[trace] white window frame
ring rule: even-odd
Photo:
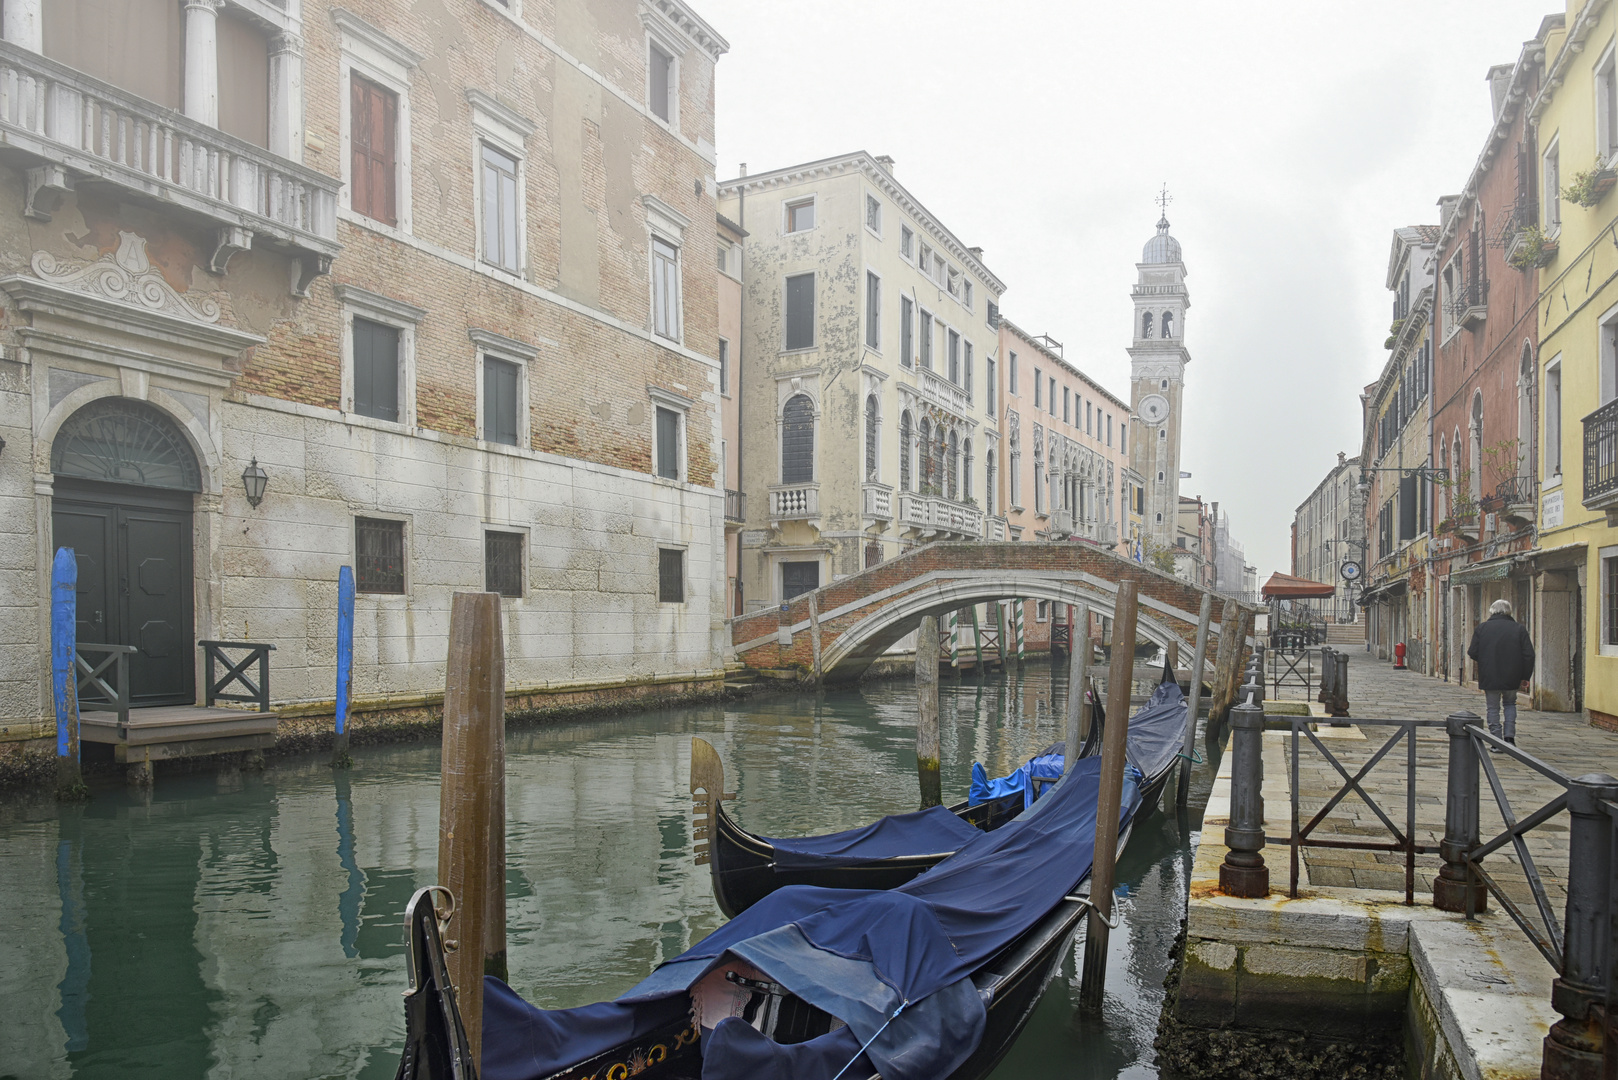
[[[864,335],[863,339],[864,347],[880,355],[882,351],[881,344],[881,311],[883,302],[882,291],[883,281],[882,274],[867,266],[863,302],[862,307],[863,311]],[[876,305],[873,313],[870,301],[870,290],[873,279],[876,285]],[[871,341],[874,335],[876,342]]]
[[[535,130],[534,123],[482,92],[469,88],[465,92],[471,111],[473,130],[474,196],[476,205],[475,242],[475,257],[479,267],[503,275],[524,278],[527,273],[526,140]],[[515,161],[516,207],[516,269],[510,269],[488,260],[484,246],[485,216],[482,149],[485,144]]]
[[[641,17],[645,31],[643,53],[646,75],[643,97],[647,118],[677,135],[680,130],[681,111],[680,106],[683,60],[686,50],[677,33],[661,24],[660,20],[649,12],[643,12]],[[669,99],[669,116],[667,120],[658,116],[652,108],[650,51],[654,46],[670,58],[668,95]]]
[[[1618,339],[1618,305],[1614,305],[1602,313],[1598,321],[1599,334],[1598,341],[1597,406],[1604,406],[1618,396]]]
[[[1559,134],[1552,137],[1542,155],[1540,165],[1541,177],[1542,227],[1548,239],[1559,236],[1561,224],[1561,212]]]
[[[865,204],[863,209],[865,229],[878,239],[883,237],[883,208],[882,201],[873,193],[865,192]],[[875,211],[875,226],[871,225],[871,211],[874,207]]]
[[[1542,472],[1552,459],[1551,449],[1554,441],[1554,457],[1559,469],[1554,473],[1545,472],[1542,485],[1547,491],[1562,485],[1565,465],[1563,450],[1563,414],[1565,410],[1562,357],[1559,353],[1545,364],[1542,385],[1548,389],[1543,396],[1543,415],[1541,419],[1541,429],[1544,446],[1541,453]],[[1556,410],[1553,418],[1549,389],[1553,374],[1556,382]]]
[[[342,333],[341,340],[341,378],[339,407],[347,419],[406,430],[415,428],[417,422],[416,401],[416,331],[427,310],[351,285],[335,285],[333,290],[341,306]],[[362,417],[354,411],[353,322],[355,316],[399,330],[400,397],[399,420],[389,421],[371,417]],[[477,375],[481,382],[481,368]]]
[[[1618,139],[1608,139],[1615,120],[1613,113],[1618,110],[1618,53],[1613,42],[1609,42],[1594,68],[1596,131],[1596,143],[1598,151],[1598,165],[1609,166],[1618,155]]]
[[[959,269],[945,262],[944,271],[944,279],[946,292],[953,298],[960,302],[962,292],[962,283],[964,276]]]
[[[683,316],[684,236],[692,221],[677,210],[653,195],[642,195],[648,233],[646,250],[648,273],[648,312],[647,327],[655,336],[683,344],[684,320]],[[665,335],[656,330],[656,258],[654,244],[659,238],[676,249],[674,278],[676,295],[672,306],[675,324],[673,335]]]
[[[474,328],[467,332],[474,349],[476,381],[476,424],[477,438],[492,447],[510,445],[501,443],[488,443],[484,422],[484,365],[487,358],[514,364],[518,369],[517,401],[518,405],[516,420],[517,438],[516,448],[531,449],[530,365],[538,358],[538,349],[519,341],[485,330]]]
[[[339,30],[339,71],[340,177],[343,182],[339,204],[347,220],[378,231],[411,234],[413,226],[411,187],[411,144],[410,76],[423,57],[345,9],[333,7],[331,15]],[[395,93],[397,101],[395,163],[395,207],[398,224],[392,226],[354,211],[352,206],[351,81],[356,74]]]
[[[915,253],[916,233],[907,225],[902,225],[900,237],[900,256],[907,262],[913,263],[915,259]]]
[[[1051,602],[1047,600],[1035,600],[1036,608],[1035,619],[1036,623],[1045,623],[1049,621],[1049,611]]]
[[[813,232],[818,228],[820,221],[817,195],[811,195],[783,200],[780,224],[781,234],[785,236]],[[813,223],[805,228],[791,229],[792,211],[807,205],[813,213]]]
[[[656,386],[648,386],[646,390],[652,406],[651,454],[653,479],[665,483],[689,483],[688,460],[689,415],[693,402],[689,399]],[[679,418],[677,442],[679,459],[676,466],[676,476],[672,478],[660,475],[660,465],[656,424],[656,409],[659,407],[675,412]]]
[[[1618,558],[1618,546],[1609,546],[1598,549],[1596,569],[1599,580],[1595,591],[1597,601],[1600,605],[1599,626],[1599,655],[1606,657],[1618,657],[1618,645],[1607,644],[1611,628],[1608,623],[1610,602],[1606,592],[1607,586],[1606,561],[1611,558]]]

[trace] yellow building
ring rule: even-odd
[[[1555,676],[1565,655],[1574,707],[1587,709],[1593,723],[1618,729],[1618,194],[1612,192],[1618,160],[1618,68],[1615,64],[1618,7],[1608,0],[1568,0],[1565,22],[1546,37],[1547,67],[1543,88],[1528,109],[1535,137],[1519,159],[1526,164],[1518,184],[1532,212],[1506,224],[1501,236],[1515,265],[1538,265],[1540,291],[1538,376],[1541,416],[1539,549],[1534,555],[1538,617],[1533,628],[1543,667]]]

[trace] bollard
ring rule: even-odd
[[[1225,844],[1228,850],[1220,867],[1220,891],[1229,896],[1245,898],[1263,898],[1269,895],[1269,872],[1261,853],[1265,843],[1264,825],[1262,740],[1264,719],[1262,708],[1249,698],[1231,710],[1231,752],[1232,758],[1230,823],[1225,830]]]
[[[1563,1017],[1553,1024],[1543,1043],[1542,1076],[1556,1080],[1599,1080],[1603,1075],[1603,1009],[1591,1009],[1606,1002],[1609,978],[1610,906],[1612,899],[1612,818],[1600,805],[1603,800],[1618,800],[1618,779],[1606,774],[1590,774],[1573,779],[1566,796],[1571,820],[1569,832],[1569,869],[1561,973],[1552,981],[1552,1006]]]
[[[1177,805],[1183,807],[1187,804],[1193,760],[1199,703],[1201,699],[1206,656],[1212,609],[1212,595],[1204,592],[1202,601],[1190,676],[1185,735],[1177,784]]]
[[[1066,723],[1066,741],[1064,750],[1065,772],[1071,772],[1076,765],[1083,738],[1088,732],[1091,713],[1086,697],[1086,691],[1092,650],[1090,646],[1088,605],[1082,603],[1077,606],[1075,625],[1083,629],[1081,638],[1070,640],[1070,671]]]
[[[1334,655],[1338,666],[1335,682],[1337,711],[1332,715],[1345,717],[1350,715],[1350,706],[1348,690],[1348,666],[1349,660],[1347,652],[1339,652]]]
[[[1434,907],[1440,910],[1464,913],[1468,917],[1487,908],[1487,891],[1482,882],[1473,880],[1465,862],[1466,855],[1479,844],[1480,789],[1478,748],[1467,728],[1481,725],[1481,718],[1468,710],[1447,716],[1445,725],[1449,740],[1445,833],[1439,849],[1443,863],[1433,884]]]
[[[355,600],[355,581],[352,568],[346,565],[339,568],[338,589],[338,614],[336,648],[336,690],[334,716],[334,743],[331,765],[336,768],[350,768],[353,763],[348,750],[349,744],[348,723],[351,705]]]
[[[938,617],[924,616],[917,631],[916,658],[916,678],[918,705],[916,748],[921,809],[941,805],[939,709],[939,675],[940,647]]]
[[[498,593],[454,593],[452,598],[443,723],[438,879],[458,900],[446,935],[459,944],[446,958],[473,1058],[480,1061],[483,1011],[483,976],[506,977],[505,900],[504,650]]]

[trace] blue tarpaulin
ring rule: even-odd
[[[798,838],[763,838],[774,847],[776,869],[800,869],[828,865],[855,866],[903,855],[926,855],[952,853],[978,834],[978,830],[945,807],[935,806],[917,812],[888,816],[862,828],[831,834]]]
[[[589,1059],[682,1014],[694,983],[730,955],[745,960],[801,998],[843,1020],[849,1027],[789,1046],[770,1043],[733,1016],[705,1033],[703,1080],[732,1080],[767,1075],[803,1080],[829,1080],[864,1047],[871,1064],[887,1080],[934,1080],[964,1063],[980,1041],[986,1014],[969,974],[1052,910],[1090,870],[1101,759],[1088,758],[1026,813],[992,833],[977,832],[950,858],[902,887],[887,892],[790,886],[775,891],[615,1001],[565,1010],[537,1010],[493,977],[486,979],[482,1072],[484,1080],[535,1080]],[[1124,788],[1123,820],[1127,822],[1140,801],[1132,770]]]
[[[1039,795],[1030,779],[1037,778],[1054,780],[1061,777],[1064,767],[1064,743],[1059,742],[1006,776],[989,780],[981,763],[973,761],[968,801],[971,806],[1020,792],[1024,795],[1024,808],[1030,807]]]

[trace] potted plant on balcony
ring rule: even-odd
[[[1561,191],[1562,197],[1584,208],[1594,207],[1618,182],[1618,170],[1598,166],[1575,173],[1568,184]]]
[[[1390,327],[1390,333],[1384,343],[1384,348],[1391,350],[1395,345],[1401,329],[1406,320],[1401,318],[1393,321]]]
[[[1556,256],[1559,244],[1556,239],[1548,238],[1538,224],[1530,224],[1519,231],[1508,254],[1508,262],[1513,268],[1524,270],[1545,265]]]

